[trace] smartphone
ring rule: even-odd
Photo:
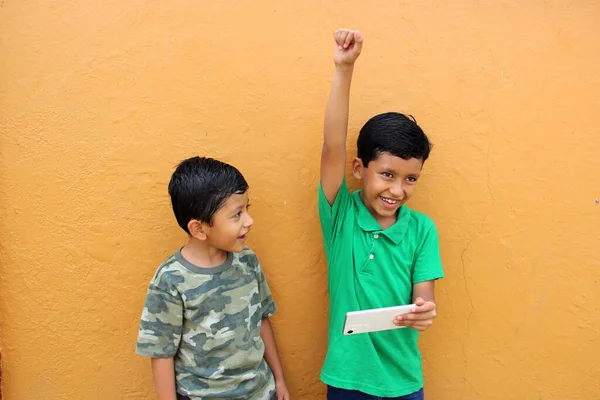
[[[346,315],[343,331],[343,335],[349,335],[395,329],[400,329],[405,327],[395,325],[393,322],[398,315],[410,313],[412,308],[417,306],[414,304],[389,307],[365,310],[349,312]]]

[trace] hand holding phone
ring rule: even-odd
[[[412,309],[417,305],[414,304],[389,307],[349,312],[346,315],[343,331],[343,335],[349,335],[395,329],[399,329],[406,328],[406,326],[399,326],[394,323],[397,316],[410,313]]]

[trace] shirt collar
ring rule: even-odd
[[[387,229],[383,230],[380,225],[367,208],[360,197],[360,190],[356,190],[352,195],[357,211],[357,222],[361,229],[366,232],[373,232],[382,234],[392,241],[395,244],[399,244],[407,231],[411,215],[410,210],[406,205],[402,205],[399,210],[397,221]]]

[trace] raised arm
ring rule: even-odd
[[[324,128],[324,138],[322,151],[320,175],[323,192],[331,206],[334,202],[345,176],[346,148],[346,141],[348,125],[350,88],[355,61],[361,53],[363,39],[360,32],[346,29],[339,29],[334,32],[335,45],[334,50],[334,59],[335,69],[330,94],[325,113]]]

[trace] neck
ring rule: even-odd
[[[398,213],[394,214],[393,216],[387,217],[380,216],[373,213],[372,214],[383,230],[384,230],[390,227],[396,223],[398,218]]]
[[[186,260],[195,265],[202,268],[210,268],[218,266],[224,263],[227,258],[227,251],[216,248],[203,241],[190,237],[187,244],[182,248],[181,253]]]

